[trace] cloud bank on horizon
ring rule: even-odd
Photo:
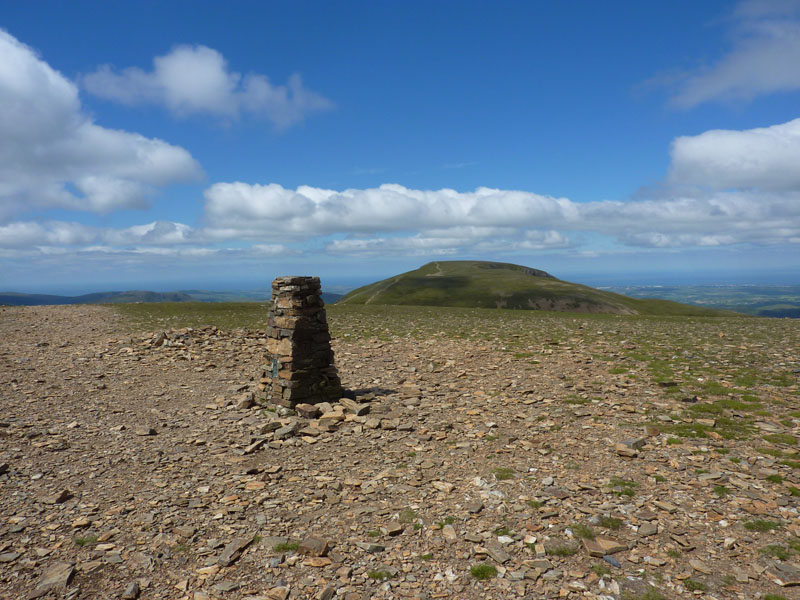
[[[266,75],[233,71],[220,51],[203,45],[179,45],[152,60],[152,68],[102,66],[72,80],[50,66],[44,57],[6,31],[0,30],[0,183],[0,261],[117,261],[116,265],[154,260],[195,261],[309,257],[466,256],[499,257],[557,251],[586,256],[618,251],[726,247],[749,245],[796,248],[800,241],[800,118],[750,129],[716,129],[675,137],[667,149],[670,164],[662,182],[627,200],[578,201],[529,191],[480,187],[471,191],[414,189],[394,183],[362,188],[326,189],[303,184],[293,190],[271,182],[214,181],[203,183],[201,211],[182,222],[159,218],[125,226],[86,222],[72,215],[108,215],[132,210],[146,212],[176,185],[201,182],[205,170],[188,149],[138,133],[103,127],[81,103],[81,92],[134,109],[144,105],[161,106],[180,119],[203,115],[235,124],[243,118],[265,119],[284,135],[309,116],[335,108],[333,101],[306,88],[299,74],[293,74],[285,85],[273,85]],[[744,2],[734,11],[731,50],[711,67],[686,74],[675,83],[670,103],[687,110],[704,103],[752,99],[760,95],[800,89],[800,2]]]

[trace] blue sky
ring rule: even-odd
[[[364,282],[438,260],[467,258],[521,263],[590,284],[704,282],[798,283],[800,269],[800,0],[708,2],[348,2],[266,2],[9,3],[0,19],[0,289],[73,292],[125,288],[260,288],[281,274],[317,274],[331,285]]]

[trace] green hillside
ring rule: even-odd
[[[546,272],[514,264],[476,261],[438,261],[429,263],[416,270],[401,274],[354,290],[341,299],[337,304],[414,305],[541,310],[569,312],[651,315],[685,315],[708,316],[726,314],[721,311],[692,306],[664,300],[636,299],[582,285],[559,280]]]

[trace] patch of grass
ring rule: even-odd
[[[579,539],[588,539],[592,540],[595,539],[595,534],[591,527],[584,524],[578,523],[571,526],[572,531],[574,536]]]
[[[776,558],[782,561],[788,560],[790,558],[791,554],[788,549],[783,546],[779,544],[771,544],[766,546],[760,550],[761,553],[771,557]]]
[[[496,480],[501,481],[512,479],[514,476],[514,469],[507,467],[496,467],[493,471]]]
[[[796,537],[794,537],[787,541],[787,543],[790,548],[796,552],[800,553],[800,537],[794,536]]]
[[[299,542],[282,542],[284,543],[279,543],[273,546],[273,550],[280,553],[293,552],[297,550],[299,546]]]
[[[665,600],[665,597],[655,588],[650,585],[646,591],[639,593],[628,591],[623,591],[622,600]]]
[[[531,499],[530,499],[526,501],[527,505],[532,508],[537,510],[541,508],[544,504],[543,502]]]
[[[683,581],[684,587],[689,591],[707,591],[708,587],[706,584],[700,581],[692,579],[687,579]]]
[[[626,373],[630,370],[624,367],[616,367],[609,370],[610,375],[611,374],[624,374]]]
[[[681,445],[683,442],[680,438],[672,437],[671,437],[666,440],[667,445]]]
[[[679,550],[675,549],[670,549],[665,553],[671,558],[676,559],[680,557],[681,556],[681,552]]]
[[[238,328],[257,329],[265,329],[267,325],[268,304],[263,302],[160,302],[158,303],[144,303],[116,304],[112,307],[124,317],[129,328],[136,331],[150,331],[174,329],[189,327],[198,328],[208,326],[216,326],[221,329],[229,330]]]
[[[475,579],[480,580],[487,580],[493,578],[497,575],[497,569],[492,565],[485,563],[480,564],[472,566],[470,569],[470,573]]]
[[[792,445],[797,445],[797,439],[795,436],[788,434],[779,434],[770,434],[764,435],[762,439],[771,443],[777,444]]]
[[[727,487],[723,485],[718,485],[713,488],[713,491],[717,496],[722,497],[727,496],[731,492],[730,488]]]
[[[385,570],[373,570],[368,573],[369,578],[375,580],[386,580],[391,578],[392,576],[390,572]]]
[[[614,494],[618,496],[626,496],[630,497],[636,495],[634,490],[639,484],[633,481],[626,480],[618,477],[613,477],[609,483],[609,487]]]
[[[607,516],[600,516],[598,519],[598,525],[604,528],[612,530],[619,530],[621,527],[623,522],[621,519]]]
[[[367,534],[370,537],[379,537],[381,534],[382,533],[378,530],[370,530],[372,531],[368,531]]]
[[[603,564],[595,564],[590,568],[598,577],[602,577],[611,574],[611,569],[607,565]]]
[[[76,538],[75,537],[74,542],[77,546],[82,547],[95,544],[98,540],[98,536],[93,535],[89,536]]]
[[[426,553],[421,555],[418,557],[422,560],[432,560],[433,558],[433,554],[431,553]]]
[[[772,483],[780,484],[783,480],[783,477],[779,474],[773,474],[766,477],[766,480]]]
[[[499,439],[499,436],[497,435],[492,434],[488,434],[484,436],[484,440],[489,441],[495,441]]]
[[[578,551],[578,548],[574,546],[563,544],[565,545],[554,545],[546,548],[547,555],[563,557],[567,557],[575,555]]]
[[[667,478],[662,475],[655,474],[657,475],[653,475],[653,480],[657,483],[663,483],[667,481]]]
[[[741,458],[737,457],[733,457],[729,459],[731,463],[738,464],[741,462]]]
[[[800,497],[800,489],[794,486],[788,486],[787,490],[788,489],[790,496],[796,497]]]
[[[788,600],[785,596],[777,594],[766,594],[763,598],[763,600]]]
[[[188,544],[184,543],[178,543],[172,550],[176,553],[184,553],[189,551],[190,550],[190,546]]]
[[[730,449],[726,448],[715,448],[714,451],[719,454],[723,455],[727,455],[730,453]]]
[[[703,392],[707,395],[712,395],[725,396],[736,390],[724,386],[716,381],[707,381],[700,386]]]
[[[772,521],[761,519],[756,519],[754,520],[743,522],[743,526],[747,531],[762,532],[768,532],[776,529],[780,529],[783,525],[779,522]]]
[[[512,535],[512,531],[507,528],[508,527],[503,526],[496,529],[495,529],[493,533],[497,536],[508,536]]]
[[[410,508],[406,508],[399,512],[399,521],[405,524],[410,523],[418,518],[418,513],[414,510]]]

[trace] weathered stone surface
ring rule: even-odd
[[[266,347],[271,361],[262,374],[264,400],[283,406],[293,408],[300,404],[316,404],[321,402],[338,400],[342,395],[342,389],[333,358],[319,277],[277,277],[272,284],[273,295],[268,320]]]
[[[230,566],[234,562],[241,556],[242,551],[250,545],[253,539],[251,535],[250,537],[244,537],[236,538],[227,544],[217,560],[217,564],[224,567]]]
[[[307,537],[299,543],[298,552],[301,554],[314,557],[321,557],[327,554],[329,547],[329,541],[316,537]]]
[[[799,479],[794,465],[798,430],[797,343],[800,321],[755,319],[600,319],[482,311],[470,320],[446,310],[404,308],[401,312],[331,311],[337,366],[359,404],[370,406],[370,415],[358,415],[337,397],[316,407],[342,417],[322,422],[277,405],[258,411],[236,406],[240,395],[263,391],[272,378],[252,377],[266,350],[265,331],[195,327],[133,334],[105,307],[0,307],[1,463],[11,466],[0,478],[1,597],[27,598],[51,563],[75,564],[71,583],[40,597],[118,598],[134,580],[140,584],[139,598],[264,599],[270,594],[313,599],[333,586],[335,598],[456,598],[470,600],[644,597],[651,585],[665,598],[700,597],[682,584],[687,578],[706,583],[717,598],[794,597]],[[578,523],[592,528],[595,538],[613,537],[624,550],[595,558],[576,542]],[[635,460],[613,452],[616,441],[635,439],[649,426],[647,442]],[[321,558],[299,553],[301,540],[324,533],[332,548]],[[652,361],[670,366],[682,392],[657,386],[652,374]],[[226,567],[216,563],[231,542],[253,534],[256,540]],[[499,569],[496,579],[475,581],[469,568],[485,562]],[[293,435],[274,441],[272,432],[294,421],[299,425]],[[135,436],[135,423],[157,428],[157,436]],[[783,547],[790,555],[783,562],[768,554],[767,546]],[[717,396],[703,391],[710,380],[731,393]],[[745,392],[761,403],[757,412],[746,407]],[[715,424],[699,420],[713,407]],[[66,489],[74,496],[50,505]]]
[[[71,581],[75,572],[74,564],[62,562],[56,562],[48,567],[42,574],[34,590],[26,597],[30,600],[44,596],[53,591],[64,591]]]

